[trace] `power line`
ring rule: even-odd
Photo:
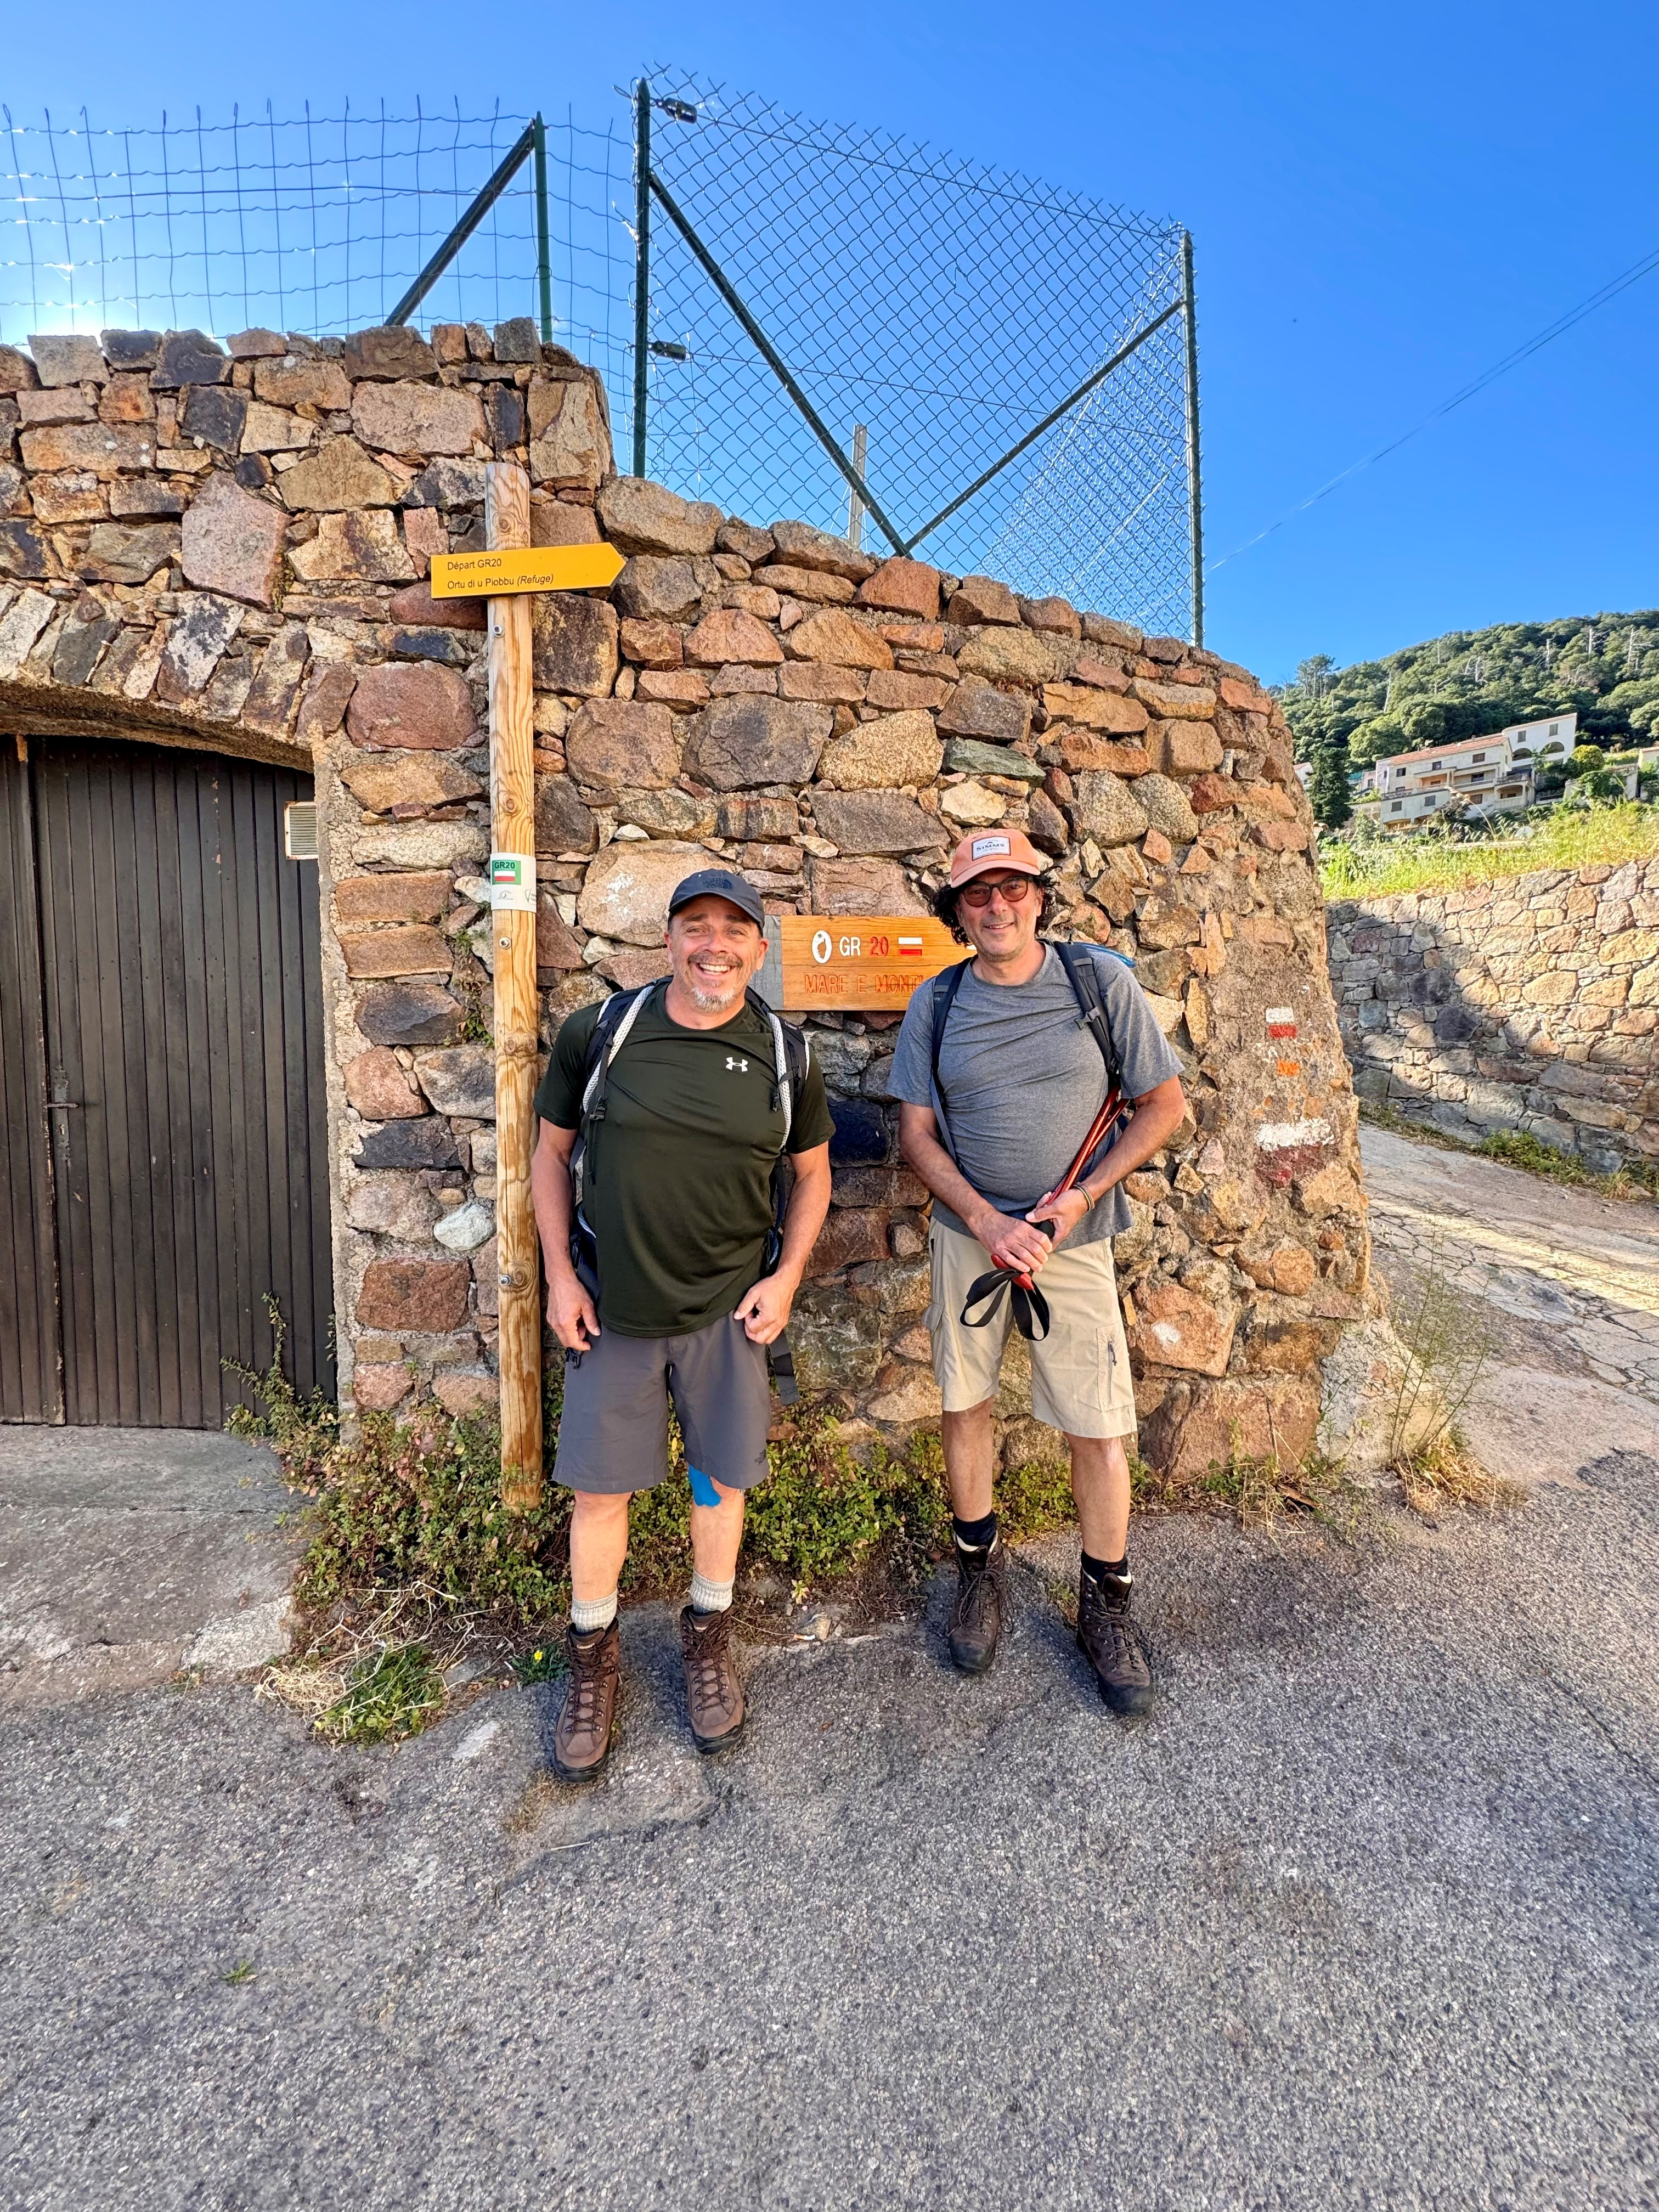
[[[1259,544],[1298,515],[1325,498],[1346,481],[1392,453],[1431,425],[1443,418],[1659,266],[1659,250],[1655,250],[1527,341],[1380,448],[1346,468],[1261,532],[1217,561],[1206,572],[1209,574]]]

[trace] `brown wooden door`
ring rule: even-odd
[[[311,795],[311,780],[284,769],[167,748],[35,738],[29,768],[64,1420],[215,1428],[246,1393],[223,1361],[267,1365],[273,1344],[264,1300],[275,1298],[289,1331],[284,1365],[299,1389],[334,1386],[317,878],[313,865],[286,858],[284,808]]]
[[[33,812],[29,773],[13,739],[0,738],[0,1420],[56,1421],[63,1418],[57,1277]]]

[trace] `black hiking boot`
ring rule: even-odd
[[[948,1638],[952,1662],[963,1672],[977,1676],[988,1670],[996,1656],[1006,1603],[1006,1553],[999,1534],[988,1547],[970,1547],[955,1543],[959,1583]]]
[[[1108,1577],[1103,1588],[1085,1570],[1080,1571],[1077,1640],[1091,1662],[1106,1701],[1115,1714],[1126,1718],[1144,1717],[1153,1705],[1152,1676],[1144,1638],[1132,1615],[1128,1579]]]

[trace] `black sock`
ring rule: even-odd
[[[1127,1583],[1129,1579],[1127,1553],[1115,1562],[1109,1562],[1094,1557],[1085,1551],[1082,1555],[1082,1569],[1098,1587],[1109,1579]]]
[[[987,1549],[994,1543],[997,1532],[997,1516],[994,1510],[976,1520],[965,1521],[952,1513],[952,1525],[957,1543],[963,1548]]]

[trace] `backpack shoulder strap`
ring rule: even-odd
[[[940,1056],[945,1024],[971,958],[964,958],[938,972],[931,981],[930,1097],[937,1130],[944,1146],[954,1160],[954,1150],[946,1120],[940,1075]]]
[[[771,1038],[775,1075],[775,1099],[784,1116],[784,1133],[780,1152],[787,1150],[793,1125],[795,1098],[805,1081],[810,1060],[810,1044],[804,1030],[796,1024],[787,1023],[751,986],[745,994],[750,1010],[767,1024]]]
[[[933,1091],[940,1093],[939,1069],[943,1036],[949,1014],[971,959],[964,958],[941,970],[932,979],[931,1071]]]
[[[585,1079],[580,1108],[581,1123],[604,1117],[605,1083],[611,1064],[656,985],[648,983],[631,993],[616,992],[602,1004],[590,1037],[585,1065]]]
[[[1109,1088],[1121,1088],[1121,1073],[1104,1003],[1099,972],[1090,946],[1069,941],[1048,940],[1060,958],[1080,1011],[1079,1022],[1092,1030],[1105,1062]]]

